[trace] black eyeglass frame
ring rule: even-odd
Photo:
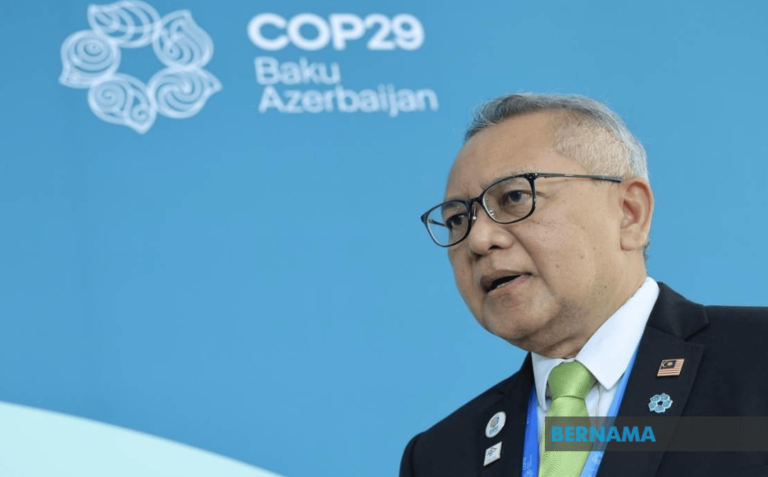
[[[505,225],[519,222],[527,218],[533,214],[536,208],[536,193],[535,180],[539,178],[550,178],[554,177],[575,178],[581,178],[608,181],[616,183],[622,182],[623,178],[619,176],[593,175],[568,174],[558,173],[537,173],[526,173],[514,175],[497,180],[484,189],[480,195],[474,198],[464,200],[456,199],[444,202],[427,210],[421,217],[421,219],[434,243],[441,247],[445,248],[453,246],[465,240],[471,230],[472,224],[476,218],[476,212],[471,208],[476,201],[494,222]],[[532,206],[530,212],[524,217],[507,222],[497,220],[488,209],[484,201],[485,194],[492,188],[498,184],[513,179],[521,177],[527,179],[531,187],[532,199]],[[455,202],[464,203],[468,212],[472,215],[469,220],[464,236],[455,242],[448,245],[441,245],[430,230],[428,217],[434,210]]]

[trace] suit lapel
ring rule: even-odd
[[[703,307],[688,301],[660,282],[660,294],[652,312],[639,346],[638,352],[619,411],[619,416],[636,417],[681,416],[689,397],[704,350],[703,346],[686,342],[687,338],[707,325],[707,319]],[[655,474],[665,452],[611,452],[610,444],[599,468],[598,476],[646,477]],[[681,374],[677,376],[656,377],[662,359],[686,359]],[[662,415],[649,409],[651,397],[663,393],[670,396],[673,404]]]
[[[528,399],[533,383],[533,375],[530,352],[526,358],[519,372],[511,379],[499,400],[481,413],[481,421],[478,426],[478,434],[476,456],[479,470],[478,477],[510,477],[520,475],[522,467],[522,456],[527,414]],[[485,432],[486,425],[498,411],[505,411],[507,420],[503,429],[493,438],[486,437]],[[502,441],[501,458],[487,466],[483,465],[486,449]]]

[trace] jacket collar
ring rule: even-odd
[[[647,326],[655,328],[663,332],[681,339],[686,340],[699,331],[706,327],[709,322],[704,307],[699,304],[690,301],[674,291],[665,284],[660,282],[659,286],[660,290],[659,296],[649,319]]]

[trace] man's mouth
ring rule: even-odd
[[[526,274],[517,274],[511,273],[507,275],[503,274],[503,273],[496,277],[488,277],[484,278],[481,282],[482,286],[486,293],[489,293],[493,291],[506,286],[522,277],[529,276]]]
[[[502,277],[497,279],[492,282],[490,287],[489,292],[501,287],[520,277],[522,275],[514,275]]]

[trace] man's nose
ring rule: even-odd
[[[484,208],[475,203],[472,212],[472,218],[473,222],[467,239],[470,251],[478,255],[485,255],[495,248],[505,249],[511,247],[515,240],[513,235],[508,229],[509,226],[498,223],[492,220]]]

